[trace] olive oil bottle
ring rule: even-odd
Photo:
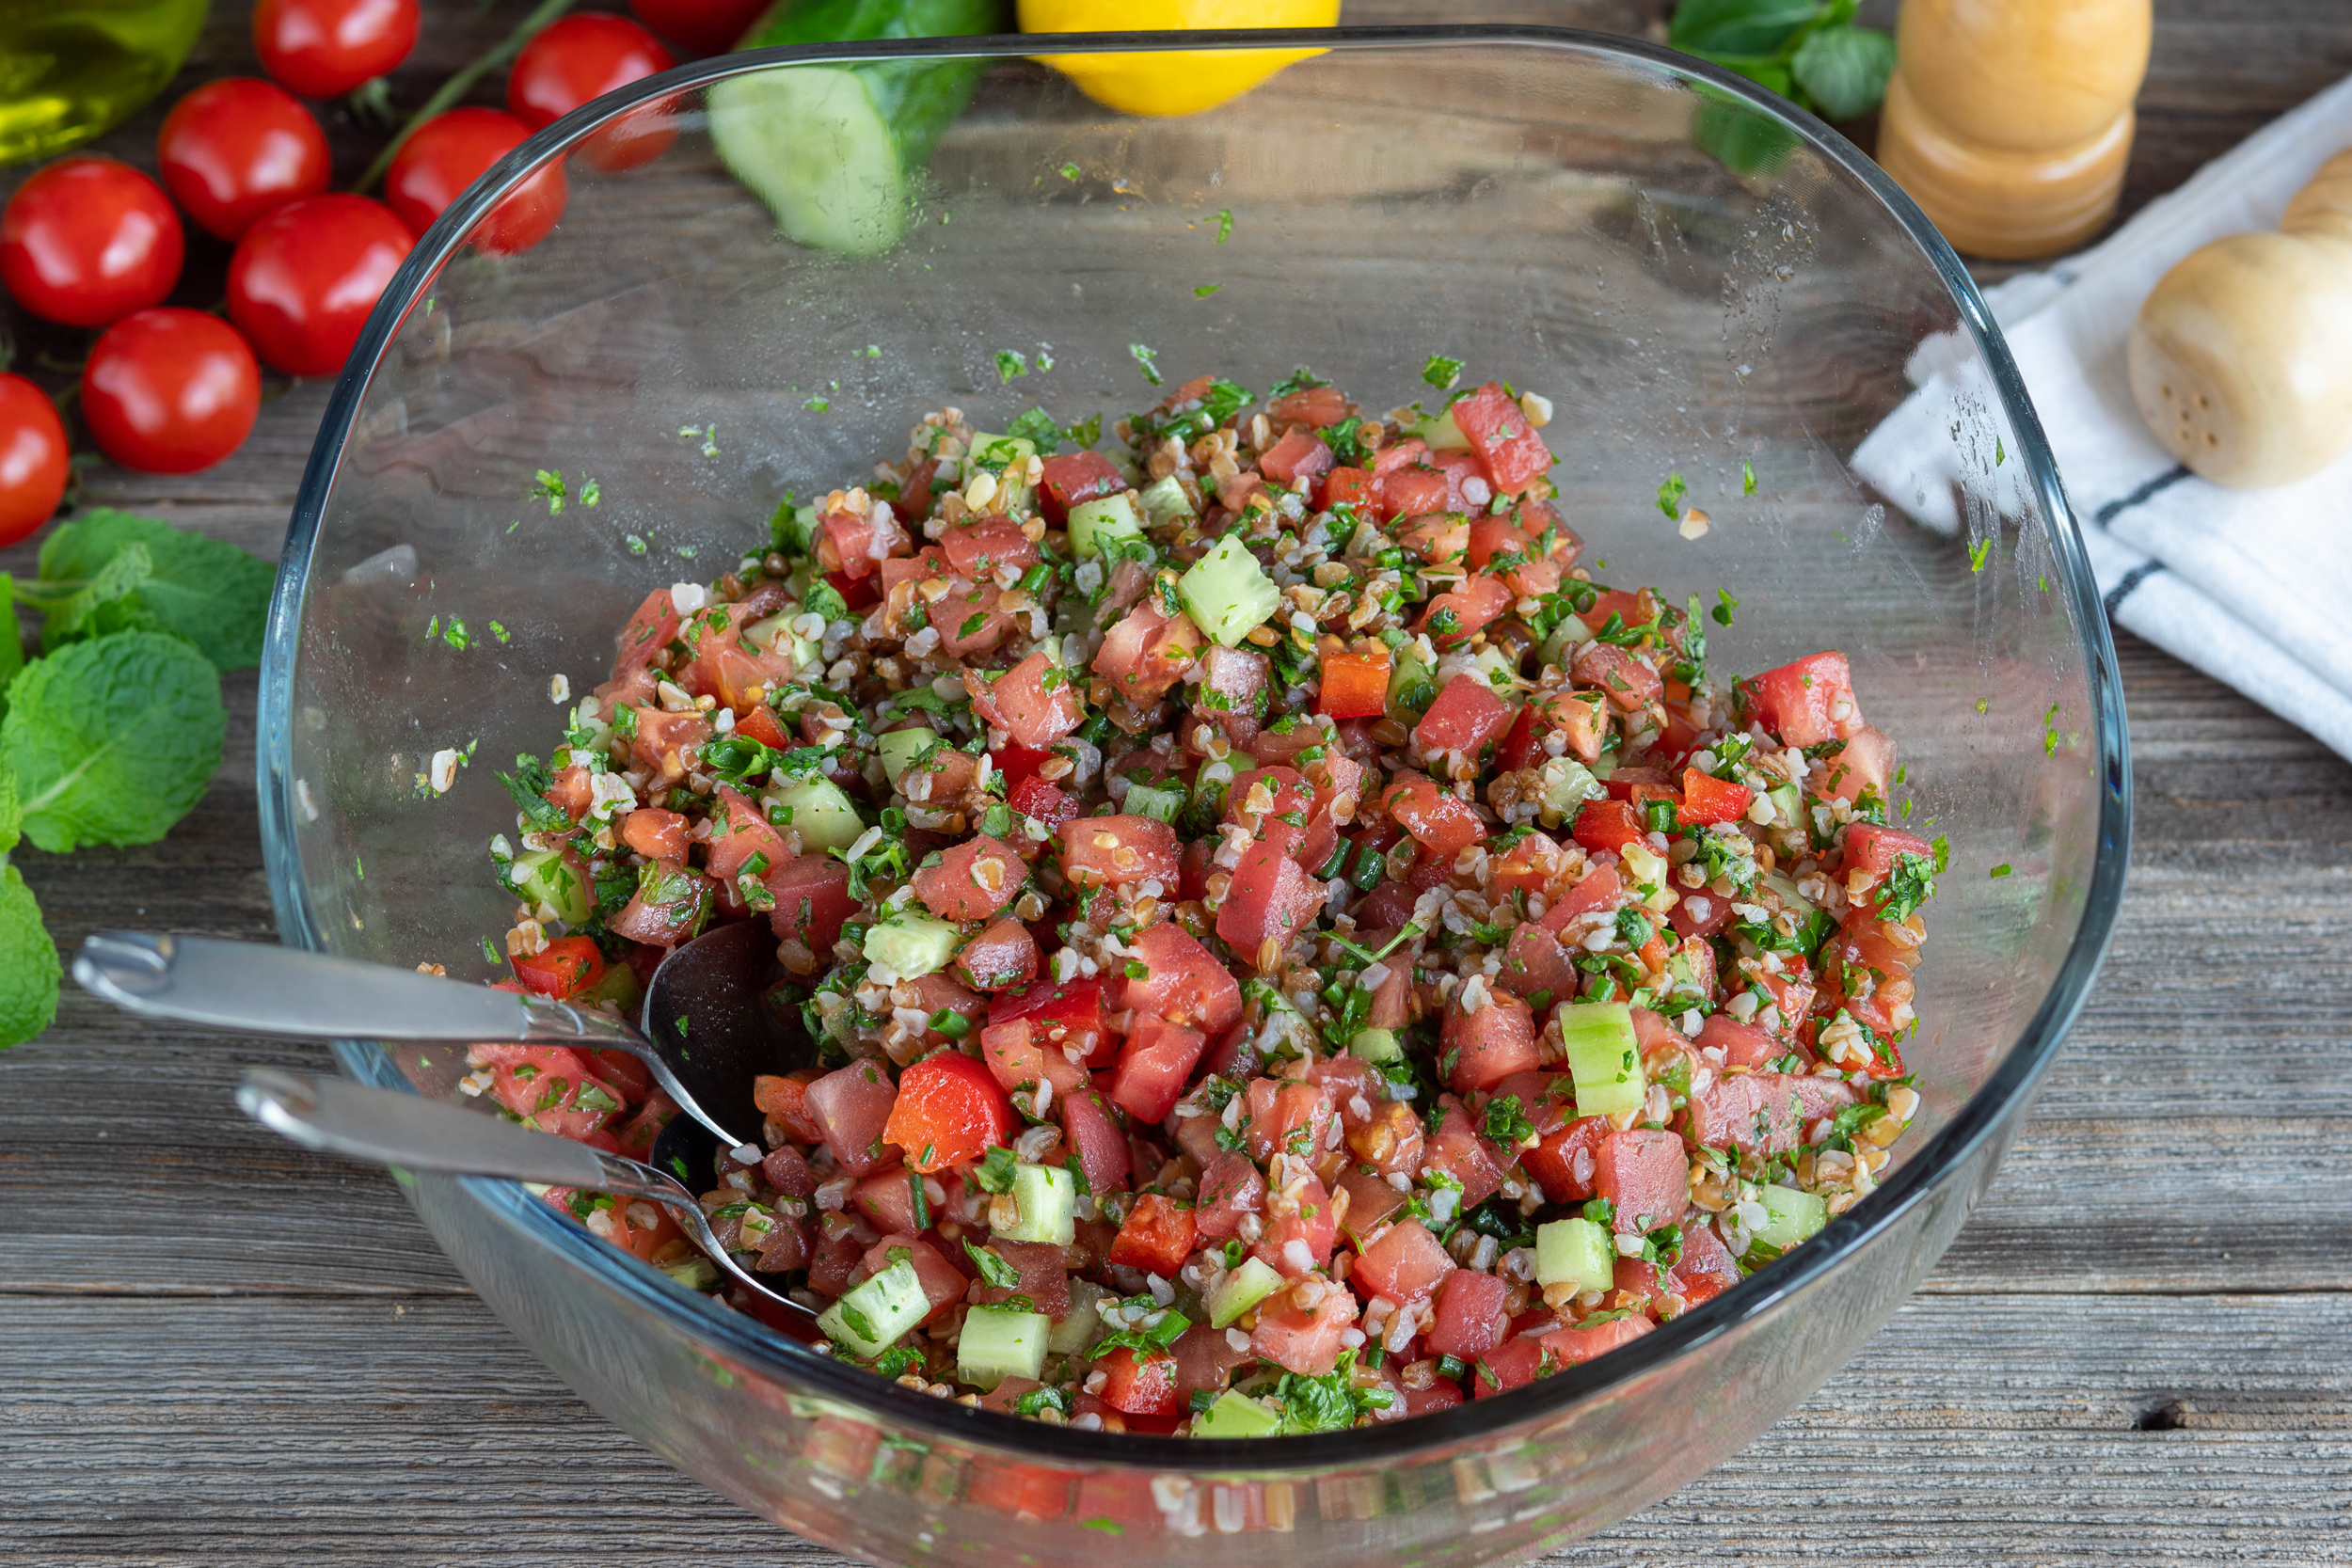
[[[154,97],[178,71],[204,24],[207,0],[0,0],[0,165],[50,156],[99,135],[130,117]]]

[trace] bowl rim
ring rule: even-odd
[[[2021,375],[1972,277],[1922,212],[1875,163],[1816,117],[1706,61],[1637,39],[1574,28],[1486,24],[1052,35],[1052,55],[1297,49],[1366,51],[1486,45],[1558,49],[1633,65],[1737,101],[1790,134],[1875,196],[1937,271],[1997,390],[2051,532],[2057,566],[2085,666],[2099,804],[2097,841],[2079,923],[2048,992],[2004,1060],[1944,1127],[1870,1195],[1786,1259],[1609,1354],[1499,1396],[1369,1429],[1202,1443],[1184,1437],[1078,1432],[923,1396],[781,1338],[564,1222],[514,1181],[461,1177],[459,1185],[498,1218],[698,1344],[887,1422],[944,1441],[996,1448],[1089,1471],[1200,1469],[1275,1475],[1389,1464],[1422,1451],[1463,1449],[1594,1402],[1766,1315],[1838,1269],[1962,1169],[2022,1109],[2088,996],[2112,936],[2125,880],[2132,817],[2128,740],[2114,646],[2077,522]],[[1041,53],[1040,34],[817,44],[745,51],[680,66],[606,95],[541,129],[486,171],[418,242],[384,291],[332,391],[299,488],[274,590],[261,674],[256,779],[270,888],[285,944],[316,951],[324,946],[300,875],[290,721],[303,592],[326,501],[368,386],[400,326],[476,223],[536,167],[642,103],[787,64],[918,59],[1020,59]],[[375,1041],[336,1042],[345,1070],[391,1086],[409,1087]]]

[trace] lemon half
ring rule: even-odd
[[[1091,98],[1114,110],[1154,118],[1188,114],[1218,105],[1253,87],[1287,65],[1323,50],[1251,50],[1038,56],[1071,78]],[[1200,29],[1331,26],[1338,22],[1342,0],[1019,0],[1018,20],[1024,33],[1195,30]]]

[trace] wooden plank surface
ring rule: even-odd
[[[2352,1040],[2341,978],[2352,935],[2352,768],[2248,703],[2127,636],[2121,646],[2140,800],[2131,890],[2105,976],[1988,1197],[1923,1291],[1841,1375],[1747,1453],[1557,1561],[1562,1563],[2352,1561]],[[227,1087],[244,1064],[318,1068],[318,1049],[146,1029],[68,991],[56,1030],[0,1062],[0,1560],[43,1564],[694,1563],[839,1560],[734,1509],[616,1433],[525,1354],[483,1309],[381,1176],[302,1155],[236,1116]],[[2352,71],[2352,15],[2340,0],[2164,0],[2127,202],[2158,195],[2265,119]],[[249,938],[273,934],[252,796],[253,676],[231,677],[228,761],[197,812],[159,846],[18,859],[68,951],[89,930],[132,922]],[[279,388],[247,448],[210,474],[163,481],[94,468],[87,499],[156,511],[274,555],[325,388]],[[432,4],[423,47],[396,85],[411,103],[522,8]],[[1565,21],[1659,34],[1663,0],[1456,5],[1449,16]],[[240,6],[218,7],[188,78],[251,68]],[[226,256],[199,242],[182,300],[216,299]],[[72,339],[11,317],[24,359],[71,352]],[[143,163],[159,109],[106,145]],[[338,125],[338,162],[346,177],[367,157],[365,139]],[[1367,0],[1349,15],[1402,20],[1411,0]]]

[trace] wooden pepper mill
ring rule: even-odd
[[[2136,127],[2132,105],[2147,69],[2152,25],[2152,0],[1905,0],[1898,28],[1899,64],[1885,93],[1876,158],[1959,251],[2011,261],[2048,255],[2078,246],[2100,229],[2116,206]]]

